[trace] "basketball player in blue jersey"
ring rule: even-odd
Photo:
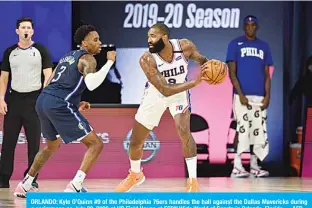
[[[148,80],[146,86],[142,102],[135,117],[135,123],[130,140],[129,153],[131,167],[128,175],[116,188],[116,192],[128,192],[134,187],[144,182],[145,178],[141,168],[141,159],[143,155],[143,148],[144,142],[151,130],[158,125],[165,110],[169,108],[171,114],[174,119],[178,133],[182,141],[183,151],[185,158],[189,175],[186,192],[199,192],[199,186],[197,180],[197,151],[196,144],[190,130],[190,112],[191,110],[189,93],[188,90],[198,85],[203,80],[202,73],[207,69],[204,64],[209,60],[206,57],[199,53],[194,44],[190,41],[186,39],[169,39],[169,30],[167,26],[163,24],[156,24],[149,29],[148,34],[148,38],[149,52],[145,52],[139,60],[140,65]],[[186,82],[188,66],[188,60],[192,60],[198,63],[202,66],[200,71],[196,79]],[[160,167],[159,171],[162,171]]]
[[[266,108],[268,107],[270,99],[270,79],[269,66],[273,65],[272,55],[268,44],[264,41],[256,37],[256,32],[259,26],[257,17],[252,16],[247,16],[244,20],[244,27],[245,35],[232,40],[228,45],[227,56],[226,60],[228,64],[230,72],[230,78],[234,88],[234,94],[233,109],[237,125],[238,140],[237,149],[237,153],[234,160],[234,166],[231,177],[248,177],[251,175],[257,177],[264,177],[269,175],[268,171],[262,170],[258,165],[258,159],[263,160],[268,153],[268,142],[266,130]],[[241,154],[249,149],[251,150],[250,169],[250,173],[243,168],[241,160]]]
[[[96,161],[103,148],[103,143],[93,130],[89,123],[79,111],[90,108],[90,104],[86,102],[80,102],[82,94],[86,87],[91,91],[101,85],[115,60],[116,52],[108,52],[107,57],[108,61],[100,70],[96,72],[96,61],[93,55],[98,54],[101,49],[101,42],[98,34],[93,26],[89,25],[84,25],[78,28],[74,36],[75,42],[81,46],[80,50],[71,51],[61,58],[55,70],[50,79],[49,85],[43,90],[38,99],[36,105],[36,110],[39,116],[41,123],[43,136],[46,140],[47,145],[36,156],[31,168],[23,181],[19,183],[14,193],[15,196],[25,198],[28,191],[35,191],[31,184],[35,176],[55,151],[60,147],[61,139],[67,144],[73,141],[79,141],[86,145],[87,149],[80,167],[72,181],[66,187],[65,192],[86,192],[86,189],[82,186],[84,179],[89,171]]]

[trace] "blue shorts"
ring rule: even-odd
[[[83,139],[87,135],[93,130],[89,123],[84,117],[78,110],[76,106],[62,99],[46,93],[41,93],[38,98],[36,104],[36,110],[40,119],[42,133],[44,138],[51,141],[56,140],[59,135],[66,144],[74,141]]]

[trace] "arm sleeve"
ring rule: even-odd
[[[87,87],[90,91],[92,91],[102,84],[102,83],[105,79],[110,69],[114,63],[113,61],[109,60],[108,60],[104,66],[98,71],[94,73],[90,73],[85,76],[85,83]]]

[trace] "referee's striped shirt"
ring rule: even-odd
[[[43,69],[52,68],[53,64],[52,63],[51,58],[47,50],[42,44],[35,43],[27,48],[21,48],[16,44],[6,49],[4,53],[3,59],[1,67],[0,66],[1,71],[8,71],[11,75],[11,89],[18,92],[22,93],[36,91],[42,88],[42,83],[41,78]]]

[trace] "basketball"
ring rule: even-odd
[[[206,70],[203,75],[207,80],[205,80],[208,84],[215,85],[221,84],[225,79],[226,77],[228,68],[226,64],[218,60],[209,60],[208,62],[204,64]]]

